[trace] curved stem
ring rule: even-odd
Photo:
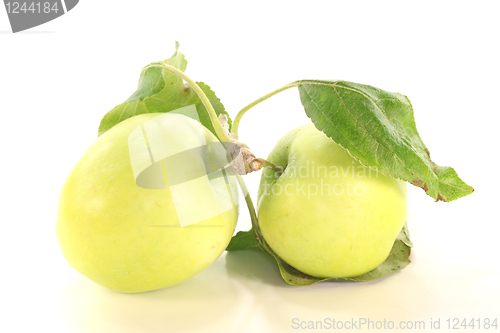
[[[283,169],[279,166],[269,161],[262,158],[259,158],[262,164],[262,167],[266,168],[270,168],[277,172],[283,172]]]
[[[231,133],[234,137],[238,138],[238,129],[241,119],[246,112],[250,109],[256,105],[269,98],[283,91],[293,87],[296,87],[296,83],[290,83],[265,95],[249,104],[239,111],[233,122]]]
[[[215,130],[217,135],[222,142],[229,142],[231,141],[224,131],[218,119],[218,117],[213,107],[208,98],[201,88],[188,76],[183,72],[174,67],[167,64],[156,64],[145,67],[160,67],[169,72],[181,78],[188,83],[191,88],[196,92],[200,99],[203,104],[207,110],[213,126]]]
[[[241,189],[244,194],[246,193],[245,198],[246,203],[248,208],[251,219],[252,224],[252,228],[256,231],[256,235],[259,235],[260,235],[260,228],[258,222],[255,208],[249,192],[243,179],[241,175],[236,175],[239,184]],[[258,236],[259,238],[259,242],[261,242],[260,237]]]
[[[252,224],[252,228],[254,231],[257,239],[264,250],[274,257],[280,267],[280,272],[282,272],[282,268],[280,263],[280,259],[270,247],[264,239],[261,232],[253,202],[251,198],[245,183],[241,175],[237,175],[237,179],[243,193],[246,193],[245,199],[249,212],[251,219]]]

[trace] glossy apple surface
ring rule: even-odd
[[[303,272],[316,277],[355,277],[370,271],[383,262],[389,254],[396,238],[405,223],[407,208],[406,182],[385,176],[360,164],[352,158],[346,150],[315,128],[312,123],[292,130],[281,139],[270,154],[268,160],[285,169],[282,173],[266,168],[262,175],[258,198],[258,214],[259,224],[264,238],[273,250],[290,265]]]
[[[238,214],[237,206],[218,215],[195,224],[180,227],[170,189],[146,189],[136,185],[129,156],[128,139],[130,133],[137,127],[160,114],[146,114],[133,117],[120,123],[102,135],[79,160],[64,184],[59,200],[56,231],[59,243],[65,257],[71,266],[86,277],[103,286],[116,291],[135,293],[163,288],[177,284],[197,274],[210,265],[225,249],[233,234]],[[204,139],[208,142],[218,142],[215,136],[203,126],[202,138],[198,132],[188,130],[195,120],[181,115],[172,115],[170,122],[171,130],[167,131],[165,145],[172,145],[181,150],[185,142]],[[191,207],[194,213],[207,202],[216,204],[219,200],[218,193],[227,190],[226,185],[221,189],[208,183],[198,182],[196,186],[188,188],[193,197],[198,198],[198,204]],[[188,159],[178,162],[187,168],[204,167],[199,157],[188,154]]]

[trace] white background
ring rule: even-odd
[[[318,1],[284,2],[108,1],[82,0],[72,11],[58,19],[25,32],[12,35],[4,8],[0,8],[1,182],[1,332],[292,332],[292,319],[317,321],[325,318],[405,321],[424,320],[429,331],[429,321],[439,319],[444,333],[447,318],[500,318],[498,158],[499,85],[500,69],[498,2],[378,2]],[[308,287],[290,287],[282,281],[273,261],[252,251],[222,255],[212,266],[188,281],[168,289],[140,294],[120,294],[104,289],[72,270],[61,254],[55,235],[56,208],[60,189],[72,166],[97,137],[97,127],[103,115],[133,93],[142,66],[171,56],[177,39],[189,62],[187,72],[194,80],[207,82],[218,95],[232,117],[249,102],[282,85],[298,79],[345,79],[407,94],[413,104],[418,130],[437,164],[453,166],[462,178],[476,189],[472,195],[451,203],[436,203],[420,189],[409,187],[409,224],[415,248],[411,255],[412,265],[400,272],[371,283],[323,283]],[[239,136],[259,155],[266,157],[278,139],[290,129],[309,122],[302,109],[296,89],[286,91],[256,107],[243,118]],[[247,183],[255,199],[260,173],[247,176]],[[250,217],[243,208],[237,230],[250,229]]]

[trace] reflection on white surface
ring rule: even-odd
[[[71,329],[75,332],[204,332],[216,331],[216,327],[224,327],[233,332],[238,331],[238,324],[244,321],[252,306],[253,298],[249,292],[240,287],[224,273],[224,258],[220,258],[214,264],[197,276],[179,285],[161,290],[137,294],[123,294],[107,290],[83,278],[79,279],[63,293],[61,301],[61,312],[70,324]]]
[[[292,320],[296,318],[301,321],[321,321],[327,318],[346,321],[367,318],[373,321],[424,321],[427,326],[431,319],[441,318],[441,332],[446,332],[444,322],[447,318],[498,317],[500,290],[495,282],[500,279],[500,273],[492,271],[458,268],[453,263],[434,268],[430,258],[413,257],[414,263],[404,270],[379,280],[359,283],[349,282],[322,283],[308,287],[295,287],[284,284],[271,258],[260,251],[243,251],[234,253],[226,253],[207,269],[195,277],[177,286],[167,289],[139,294],[122,294],[106,290],[83,278],[79,279],[64,292],[61,302],[61,310],[72,332],[297,332],[292,327]],[[432,271],[441,272],[439,276],[433,276]]]
[[[415,246],[411,256],[412,263],[402,271],[376,281],[357,283],[322,283],[308,287],[292,287],[283,282],[272,259],[265,254],[248,251],[225,253],[208,268],[196,276],[172,288],[139,294],[122,294],[110,291],[79,275],[68,265],[63,257],[52,229],[41,223],[34,223],[22,242],[19,237],[5,237],[3,294],[0,301],[4,309],[2,332],[37,332],[46,327],[55,333],[98,333],[235,332],[302,332],[292,329],[292,319],[320,321],[327,317],[342,320],[362,317],[374,320],[425,320],[441,318],[442,329],[434,332],[453,332],[443,327],[446,318],[495,318],[500,318],[500,273],[498,259],[496,212],[487,210],[496,205],[494,193],[469,197],[460,202],[434,203],[421,193],[420,189],[409,188],[411,236]],[[250,224],[248,215],[243,212],[237,228],[248,229]],[[6,224],[6,235],[20,235],[15,223]],[[39,211],[51,209],[40,204]],[[495,332],[477,329],[471,332]],[[20,253],[17,257],[11,254],[13,250]],[[58,193],[53,191],[51,195],[55,199]]]

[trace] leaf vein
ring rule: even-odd
[[[118,121],[116,122],[120,122],[122,118],[123,114],[129,105],[128,103],[127,103],[120,114],[119,118],[118,116]]]
[[[146,113],[150,113],[144,100],[142,101],[143,103],[143,105],[145,109]]]
[[[163,99],[158,98],[153,96],[151,96],[147,98],[157,100],[161,102],[163,102],[169,104],[180,106],[184,106],[187,104],[181,103],[177,103]]]
[[[131,117],[135,116],[137,110],[138,102],[137,100],[135,103],[135,107],[133,113]]]

